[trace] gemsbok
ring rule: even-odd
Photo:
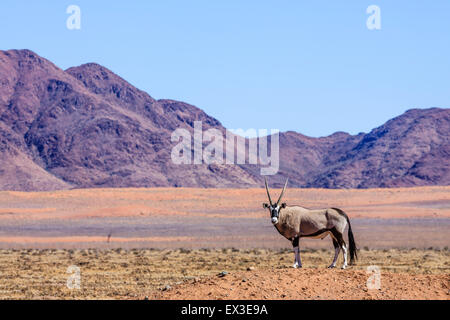
[[[295,258],[293,268],[302,268],[299,247],[299,238],[307,238],[322,239],[329,235],[331,236],[335,250],[334,260],[328,268],[335,268],[340,250],[342,248],[344,260],[342,269],[347,268],[347,247],[343,237],[345,228],[348,226],[348,233],[350,257],[350,264],[353,264],[357,256],[357,250],[349,218],[345,212],[338,208],[318,209],[309,209],[299,206],[287,206],[286,203],[281,203],[288,182],[288,178],[276,203],[272,203],[267,182],[265,178],[265,185],[269,203],[263,203],[263,208],[269,209],[272,223],[280,234],[292,242]]]

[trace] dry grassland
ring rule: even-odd
[[[247,250],[229,249],[169,250],[141,249],[125,250],[121,249],[107,250],[92,249],[88,250],[0,250],[0,298],[7,299],[142,299],[146,296],[153,298],[161,297],[161,289],[168,285],[172,287],[177,285],[214,277],[224,270],[231,274],[245,271],[249,268],[272,275],[273,270],[282,270],[290,267],[294,256],[290,250],[275,250],[257,249]],[[448,283],[450,276],[450,254],[449,250],[400,250],[396,249],[382,250],[363,250],[359,251],[358,264],[345,271],[332,270],[338,272],[349,272],[359,270],[365,274],[366,267],[370,265],[378,265],[383,273],[397,273],[414,275],[418,274],[443,277]],[[330,262],[334,253],[330,250],[307,250],[302,253],[303,266],[308,270],[316,270],[316,275],[328,271],[324,269]],[[73,264],[81,269],[81,289],[68,289],[66,283],[69,276],[66,269]]]

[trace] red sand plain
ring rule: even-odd
[[[286,246],[270,224],[267,211],[262,209],[261,203],[266,202],[265,189],[133,188],[120,189],[85,189],[48,192],[22,192],[8,191],[0,192],[0,247],[114,247],[227,247],[270,247],[275,239],[278,247]],[[296,204],[311,208],[339,207],[348,213],[355,227],[360,246],[377,247],[425,247],[429,246],[444,247],[450,243],[450,232],[447,227],[450,220],[450,186],[408,188],[348,190],[310,189],[287,189],[284,201],[289,205]],[[307,240],[320,247],[329,247],[328,241]],[[270,190],[275,198],[280,190]],[[148,227],[140,232],[135,231],[140,227]],[[95,223],[94,228],[85,228]]]

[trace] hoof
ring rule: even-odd
[[[335,268],[335,266],[333,265],[331,265],[326,268],[331,269]]]
[[[293,268],[297,269],[298,268],[302,268],[302,265],[295,264],[294,263]]]
[[[344,265],[340,268],[342,269],[346,269],[346,267],[348,266]]]

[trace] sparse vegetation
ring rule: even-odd
[[[224,249],[170,250],[141,249],[125,250],[121,249],[101,250],[97,249],[77,250],[0,250],[0,299],[51,299],[60,298],[65,299],[142,298],[167,286],[172,286],[184,281],[193,281],[202,277],[216,275],[223,271],[231,272],[244,271],[251,267],[257,270],[289,268],[293,262],[293,256],[290,250],[247,249]],[[364,270],[370,265],[378,265],[383,272],[419,274],[450,274],[450,254],[449,250],[430,249],[426,250],[412,249],[364,250],[359,251],[358,264],[349,268]],[[305,268],[325,268],[330,262],[332,255],[331,250],[320,250],[309,249],[302,252],[303,264]],[[81,289],[68,289],[66,283],[68,276],[67,267],[75,265],[81,268]]]

